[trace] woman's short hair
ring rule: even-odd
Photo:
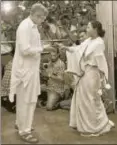
[[[48,15],[48,11],[46,7],[39,3],[35,3],[37,4],[33,4],[31,8],[30,13],[33,14],[38,11],[39,11],[43,12],[46,17]]]
[[[104,37],[105,33],[105,30],[103,30],[102,25],[99,21],[92,21],[90,22],[93,28],[98,30],[97,31],[97,32],[100,37]]]

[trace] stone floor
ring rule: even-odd
[[[72,129],[68,126],[69,122],[69,112],[65,110],[60,110],[49,112],[43,109],[37,108],[35,114],[34,124],[35,130],[40,139],[39,145],[40,144],[116,144],[117,142],[117,127],[116,127],[109,133],[99,137],[81,137],[76,131]],[[20,140],[18,136],[16,130],[15,132],[14,126],[15,114],[13,114],[7,111],[3,108],[1,108],[1,126],[2,124],[1,136],[2,144],[24,144],[24,142]],[[117,124],[117,114],[110,114],[109,117],[111,119]]]

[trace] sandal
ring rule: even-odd
[[[86,137],[97,137],[101,134],[87,134],[81,133],[81,136]]]
[[[22,140],[29,143],[38,143],[40,141],[31,133],[27,133],[22,135],[19,134],[21,140]]]
[[[77,130],[77,127],[71,127],[75,130]]]
[[[18,132],[18,127],[15,123],[15,128]],[[32,126],[31,131],[34,131],[34,128]]]

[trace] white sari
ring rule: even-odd
[[[78,132],[79,132],[86,135],[99,135],[106,132],[109,132],[112,127],[113,125],[114,127],[114,123],[108,119],[101,97],[98,93],[99,88],[100,90],[101,84],[101,77],[100,72],[103,72],[107,80],[108,78],[108,69],[107,64],[104,53],[105,48],[104,41],[99,37],[91,41],[91,38],[87,39],[85,42],[78,46],[79,47],[75,49],[70,47],[70,51],[73,52],[71,56],[67,54],[68,62],[68,71],[70,67],[70,71],[77,74],[77,75],[81,75],[77,81],[76,87],[72,98],[70,113],[70,126],[74,128],[77,128]],[[79,61],[74,62],[72,62],[76,59]],[[73,61],[69,59],[69,58],[73,58]],[[71,67],[72,64],[74,64],[74,68],[73,66]],[[73,53],[75,54],[74,57],[73,57]]]

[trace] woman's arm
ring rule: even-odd
[[[63,44],[56,43],[57,47],[58,45],[60,49],[65,49],[66,51],[73,52],[75,51],[75,48],[76,46],[71,47],[63,45]]]

